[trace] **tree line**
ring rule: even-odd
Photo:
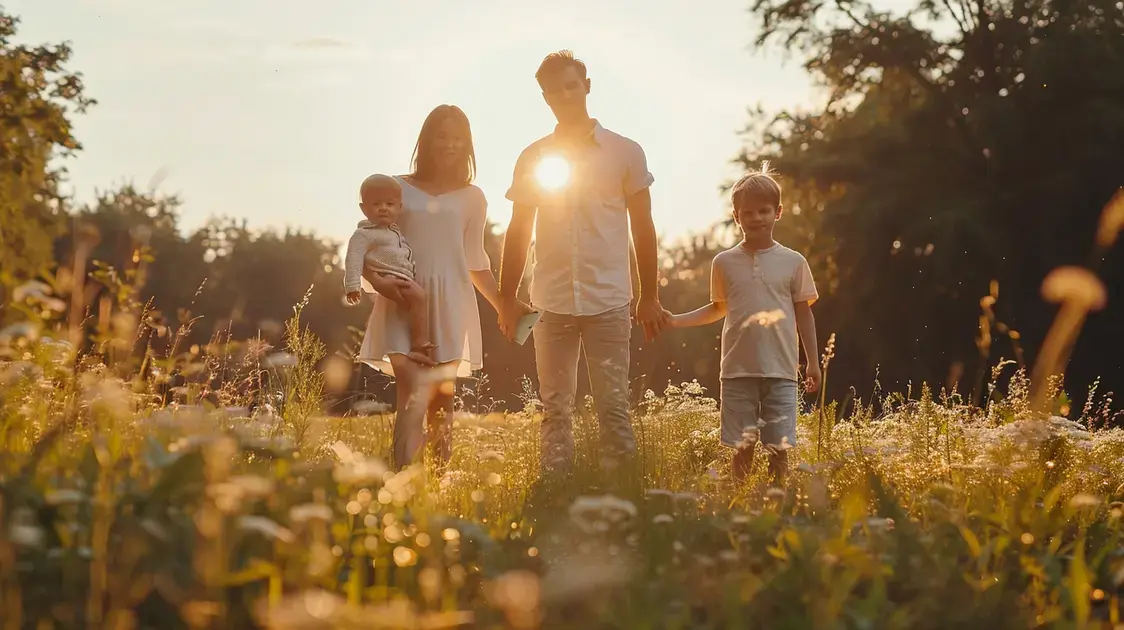
[[[759,23],[758,47],[787,49],[831,96],[812,111],[751,112],[737,161],[751,168],[768,159],[784,184],[787,214],[778,227],[778,239],[808,256],[822,293],[816,309],[821,341],[836,336],[828,388],[830,398],[871,397],[876,383],[884,391],[919,390],[922,382],[977,400],[987,392],[981,384],[1004,357],[1031,363],[1056,310],[1039,295],[1044,275],[1059,265],[1081,264],[1099,273],[1108,294],[1108,308],[1091,314],[1071,358],[1066,388],[1078,402],[1099,376],[1102,390],[1119,388],[1124,372],[1124,269],[1119,248],[1102,238],[1124,219],[1101,211],[1124,182],[1124,3],[1105,0],[919,0],[907,11],[888,12],[851,0],[753,0],[750,10]],[[19,21],[0,10],[0,316],[4,325],[23,317],[12,292],[34,279],[57,278],[81,249],[91,262],[91,272],[137,284],[137,298],[150,306],[146,327],[190,327],[187,343],[204,345],[221,336],[279,343],[283,323],[303,299],[302,319],[335,354],[356,348],[367,310],[343,305],[338,243],[305,231],[250,230],[241,220],[217,217],[193,233],[180,229],[181,199],[127,185],[79,205],[59,192],[65,173],[55,158],[82,150],[70,124],[96,102],[85,93],[80,74],[71,70],[68,44],[20,45],[13,42]],[[634,397],[694,378],[717,395],[718,325],[671,332],[652,344],[634,343]],[[727,222],[663,247],[661,300],[675,312],[707,302],[710,259],[739,238],[735,227]],[[522,393],[534,390],[533,348],[509,345],[496,330],[490,306],[481,299],[486,373],[466,384],[470,406],[518,408]],[[390,401],[393,389],[378,374],[357,366],[351,389]],[[498,265],[503,226],[489,225],[485,248]],[[94,282],[89,309],[115,284]]]

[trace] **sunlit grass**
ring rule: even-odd
[[[747,623],[769,628],[1076,628],[1117,620],[1119,587],[1124,581],[1124,431],[1113,426],[1111,396],[1091,397],[1085,408],[1071,415],[1058,370],[1074,332],[1066,327],[1049,365],[1029,376],[1016,343],[1016,362],[999,361],[979,402],[923,386],[916,391],[849,400],[846,413],[824,398],[804,402],[786,488],[768,488],[763,457],[743,484],[731,481],[728,451],[719,444],[717,403],[695,382],[646,393],[633,417],[639,451],[631,467],[608,474],[599,471],[599,434],[591,400],[582,401],[575,423],[577,461],[571,478],[538,482],[540,405],[528,387],[520,413],[455,414],[451,462],[388,470],[393,416],[378,401],[360,400],[344,418],[324,415],[322,398],[349,379],[302,323],[299,303],[276,348],[260,339],[182,348],[191,318],[171,327],[135,299],[127,280],[143,273],[143,255],[132,273],[100,272],[117,297],[84,327],[51,282],[20,288],[22,319],[0,330],[0,621],[4,627],[78,628],[349,627],[423,628],[497,627],[743,628]],[[92,332],[93,346],[74,348]]]

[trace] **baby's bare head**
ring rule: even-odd
[[[366,178],[360,186],[360,207],[367,219],[380,226],[388,226],[395,223],[401,208],[402,188],[398,181],[392,177],[380,174],[373,174]]]

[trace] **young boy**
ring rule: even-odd
[[[370,269],[381,276],[393,279],[401,300],[395,295],[383,296],[395,301],[408,312],[412,348],[407,356],[416,362],[431,366],[435,364],[430,355],[435,345],[428,338],[428,308],[424,291],[414,280],[414,264],[410,247],[396,224],[402,205],[402,188],[396,179],[376,173],[365,179],[360,186],[360,209],[366,218],[360,221],[348,244],[345,260],[344,286],[347,304],[354,305],[360,301],[361,278],[364,269]]]
[[[757,441],[765,442],[773,484],[782,485],[787,469],[787,450],[796,444],[796,432],[798,365],[798,334],[808,358],[805,382],[807,391],[814,394],[820,386],[821,374],[814,319],[810,307],[819,297],[806,258],[773,240],[774,224],[782,217],[781,186],[767,173],[767,166],[743,176],[732,189],[733,217],[743,234],[743,242],[713,258],[711,274],[711,303],[688,313],[672,316],[673,327],[705,326],[725,317],[721,346],[721,443],[734,449],[732,467],[734,478],[740,480],[748,473]]]

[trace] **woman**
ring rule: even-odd
[[[426,440],[423,425],[428,414],[429,440],[440,462],[447,462],[451,454],[451,427],[456,379],[482,367],[483,351],[475,288],[494,306],[498,306],[498,290],[483,243],[487,204],[484,193],[473,184],[476,162],[469,121],[462,110],[453,105],[440,105],[425,120],[415,147],[411,174],[396,176],[403,189],[399,227],[413,250],[416,282],[423,288],[428,298],[430,338],[438,347],[431,352],[437,367],[426,367],[407,358],[410,346],[407,317],[392,300],[376,295],[358,360],[396,378],[397,410],[393,430],[393,454],[396,467],[404,467],[419,458]],[[375,290],[393,290],[382,277],[367,273],[364,278]]]

